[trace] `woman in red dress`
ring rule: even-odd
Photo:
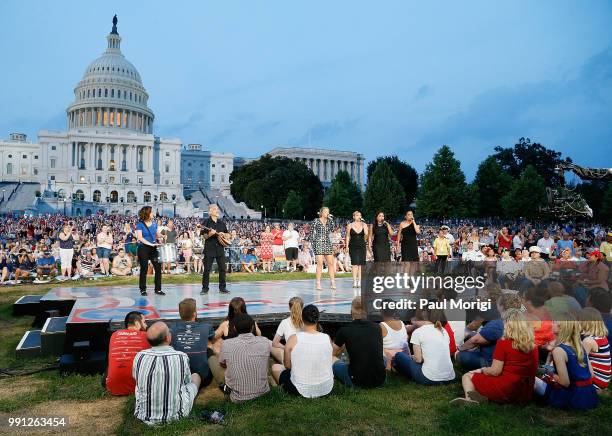
[[[465,397],[455,399],[450,403],[459,404],[477,404],[481,402],[491,401],[499,403],[527,403],[533,395],[535,379],[538,363],[538,351],[535,345],[533,328],[519,309],[510,309],[503,314],[504,327],[504,336],[497,341],[491,366],[471,371],[463,375],[462,380]]]
[[[264,232],[261,233],[260,238],[260,258],[262,261],[262,272],[272,272],[273,257],[273,247],[274,235],[270,230],[270,226],[266,225]]]

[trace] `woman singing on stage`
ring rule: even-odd
[[[398,252],[401,248],[401,256],[402,262],[415,262],[419,261],[417,241],[416,235],[421,233],[420,226],[415,223],[414,216],[412,211],[406,211],[405,220],[400,223],[397,240]]]
[[[361,286],[361,278],[362,266],[366,264],[366,240],[368,237],[368,227],[362,219],[361,212],[355,211],[353,214],[353,222],[349,223],[346,228],[346,244],[348,247],[352,267],[353,287],[357,288]]]
[[[324,259],[327,264],[331,282],[331,289],[335,290],[336,288],[334,277],[335,275],[334,267],[333,250],[331,238],[331,234],[334,230],[334,224],[329,212],[329,208],[324,207],[320,209],[319,216],[312,222],[310,232],[310,239],[315,256],[316,262],[316,290],[322,290],[321,283],[321,278]]]
[[[370,232],[370,248],[373,252],[374,262],[391,262],[390,241],[389,237],[393,235],[393,230],[389,224],[385,220],[385,216],[383,212],[378,212],[374,223]]]
[[[139,286],[141,295],[147,295],[146,288],[146,280],[149,261],[153,264],[154,272],[155,294],[162,295],[166,295],[161,289],[161,266],[158,260],[157,241],[160,236],[160,232],[157,224],[153,218],[152,207],[146,206],[139,211],[139,220],[135,232],[138,243],[137,253],[140,265],[139,280]]]

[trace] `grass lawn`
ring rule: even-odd
[[[144,433],[172,435],[212,433],[243,434],[276,434],[288,432],[295,434],[464,434],[472,435],[497,434],[511,435],[538,434],[611,434],[612,398],[608,392],[602,396],[600,408],[584,413],[559,411],[533,404],[524,407],[487,405],[461,409],[450,406],[448,401],[461,394],[460,382],[438,387],[422,387],[394,374],[389,375],[385,388],[369,390],[348,390],[337,383],[329,397],[313,400],[289,397],[275,387],[268,395],[246,404],[236,405],[226,402],[217,388],[209,387],[201,391],[191,415],[183,421],[156,428],[150,428],[133,418],[133,398],[116,398],[105,393],[100,384],[99,376],[72,376],[61,378],[56,369],[25,376],[0,377],[0,417],[66,415],[69,419],[69,428],[54,430],[55,434],[114,434],[131,435]],[[11,305],[19,296],[27,294],[43,294],[55,284],[25,285],[0,288],[0,368],[36,369],[55,362],[54,358],[16,360],[14,351],[19,339],[32,323],[32,317],[14,318],[11,314]],[[280,274],[260,275],[232,274],[229,281],[313,278],[308,274]],[[223,410],[226,414],[226,426],[204,424],[197,419],[203,409]],[[78,282],[78,286],[136,284],[136,278],[110,279]],[[165,276],[165,283],[199,283],[200,276]],[[0,433],[8,429],[2,423]]]

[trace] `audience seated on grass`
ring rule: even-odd
[[[464,371],[468,371],[484,367],[491,366],[496,342],[503,336],[503,321],[500,319],[495,319],[485,323],[478,332],[463,343],[457,350],[455,358]],[[502,294],[497,303],[499,313],[503,315],[503,312],[510,309],[521,309],[522,306],[520,298],[515,294]]]
[[[202,380],[202,386],[208,385],[212,380],[212,376],[208,364],[208,358],[214,353],[208,346],[210,340],[214,339],[214,330],[211,324],[203,322],[197,322],[197,313],[196,300],[192,298],[186,298],[179,303],[179,313],[181,321],[177,322],[172,325],[172,347],[176,350],[186,353],[189,358],[190,371],[199,375]]]
[[[585,308],[580,313],[579,318],[581,329],[581,334],[583,338],[582,344],[591,364],[593,375],[593,382],[596,388],[599,392],[608,388],[612,372],[610,346],[608,340],[608,332],[600,314],[595,308]]]
[[[538,366],[538,350],[535,344],[533,328],[531,324],[519,309],[509,309],[503,313],[503,320],[504,336],[496,342],[491,366],[473,370],[463,375],[462,381],[465,397],[455,399],[451,403],[462,404],[474,404],[489,401],[501,403],[525,403],[531,400],[533,394],[535,378]]]
[[[289,338],[285,347],[283,365],[275,364],[272,368],[272,374],[276,382],[281,386],[284,391],[293,395],[300,395],[307,398],[321,397],[330,393],[334,384],[332,368],[332,344],[329,336],[318,331],[319,311],[315,305],[306,305],[301,313],[304,324],[303,331],[297,333]]]
[[[117,255],[113,258],[111,270],[111,274],[118,276],[126,276],[132,274],[132,261],[123,248],[120,248]]]
[[[587,299],[587,307],[593,307],[599,311],[608,332],[608,342],[612,345],[612,316],[611,312],[612,308],[612,297],[610,293],[601,288],[595,288],[590,290],[589,296]]]
[[[593,373],[589,359],[582,345],[580,333],[581,329],[580,323],[575,318],[557,321],[559,328],[557,336],[558,346],[553,349],[552,356],[555,371],[553,375],[548,374],[541,378],[536,378],[535,392],[544,397],[549,406],[562,409],[583,410],[595,408],[598,403],[598,396],[592,379]]]
[[[36,267],[37,277],[40,281],[43,277],[55,276],[57,272],[56,260],[53,255],[49,247],[45,247],[45,252],[44,250],[43,255],[36,260]]]
[[[237,336],[224,341],[219,356],[210,356],[210,366],[216,381],[222,388],[225,394],[229,396],[230,400],[235,403],[251,400],[269,392],[268,373],[268,362],[270,357],[271,341],[264,337],[255,335],[255,324],[252,318],[246,314],[235,315],[234,322]],[[226,368],[223,372],[221,367]]]
[[[381,311],[382,319],[380,326],[383,338],[383,351],[386,362],[386,369],[391,369],[391,362],[396,353],[400,352],[408,346],[408,334],[405,325],[401,319],[399,319],[397,311],[394,309],[389,309],[387,305],[383,307],[385,308]]]
[[[135,358],[132,373],[136,383],[134,416],[148,425],[163,424],[186,417],[190,412],[201,382],[200,376],[196,373],[191,374],[189,370],[189,358],[184,352],[174,350],[171,346],[172,337],[168,326],[162,322],[155,322],[147,331],[147,339],[152,348],[138,352]]]
[[[366,388],[381,386],[385,382],[386,376],[385,363],[383,353],[383,340],[380,326],[366,319],[366,315],[362,303],[361,297],[355,297],[352,302],[351,307],[352,322],[341,327],[334,338],[333,349],[334,353],[333,374],[343,384],[350,387],[356,386]],[[348,363],[338,358],[345,348],[348,355]]]
[[[282,320],[279,324],[275,335],[273,339],[271,353],[275,360],[280,363],[283,363],[285,345],[281,341],[282,339],[286,343],[289,337],[302,330],[303,324],[302,318],[303,300],[298,297],[292,297],[289,301],[290,316]]]
[[[565,286],[560,281],[549,281],[541,284],[541,287],[547,287],[548,293],[551,297],[544,304],[545,309],[549,312],[551,317],[554,321],[571,317],[575,318],[583,307],[579,303],[574,297],[567,294]]]
[[[393,360],[393,368],[398,372],[407,376],[417,383],[425,385],[434,385],[447,383],[455,379],[455,373],[449,351],[450,336],[442,325],[445,320],[443,311],[439,309],[422,309],[417,312],[417,318],[420,326],[412,332],[410,342],[414,348],[411,356],[409,350],[396,354]]]
[[[125,318],[125,329],[115,331],[111,336],[109,344],[108,361],[108,368],[103,378],[103,384],[110,394],[117,395],[130,395],[134,394],[135,382],[132,376],[132,368],[135,355],[142,350],[150,348],[146,333],[147,327],[145,317],[141,312],[133,311],[127,314]]]
[[[554,348],[556,339],[553,329],[553,321],[550,314],[544,305],[549,296],[547,286],[531,286],[526,291],[522,299],[523,304],[526,309],[525,317],[531,324],[534,330],[534,338],[535,344],[539,351],[539,355],[544,362],[549,352]]]

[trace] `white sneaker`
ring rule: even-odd
[[[80,275],[78,273],[74,275],[71,279],[74,281],[78,280],[80,279]]]

